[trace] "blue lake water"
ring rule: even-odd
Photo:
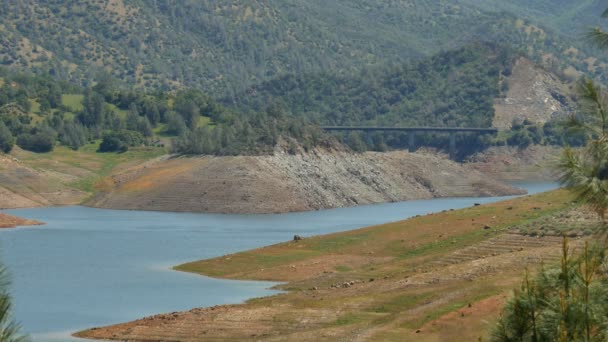
[[[262,282],[220,280],[173,271],[171,267],[184,262],[217,256],[289,240],[296,234],[308,236],[347,230],[399,220],[421,214],[468,207],[476,203],[492,202],[509,197],[461,198],[410,201],[312,212],[265,215],[227,215],[105,210],[77,206],[69,207],[9,210],[5,212],[27,218],[42,221],[47,225],[0,231],[1,256],[12,276],[12,289],[16,318],[35,342],[83,340],[72,339],[69,335],[77,330],[127,321],[159,313],[186,310],[196,307],[242,302],[246,299],[278,293],[268,289],[274,283]],[[531,194],[557,188],[556,183],[521,183]]]

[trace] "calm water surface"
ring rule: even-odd
[[[346,230],[403,219],[416,215],[471,206],[475,203],[487,203],[506,198],[460,198],[411,201],[322,211],[273,215],[228,215],[122,211],[72,207],[11,210],[6,212],[16,215],[45,222],[44,226],[0,231],[0,238],[2,259],[11,272],[13,283],[12,288],[16,317],[35,342],[78,340],[69,337],[70,333],[81,329],[127,321],[158,313],[185,310],[197,307],[241,302],[249,298],[278,293],[268,289],[274,283],[262,282],[220,280],[173,271],[170,267],[184,262],[226,254],[289,240],[296,234],[307,236]],[[534,193],[556,188],[556,183],[528,183],[519,185]]]

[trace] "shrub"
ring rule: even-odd
[[[104,134],[103,139],[99,147],[98,152],[123,152],[127,151],[129,147],[137,146],[142,145],[145,141],[144,137],[139,133],[134,131],[124,130],[114,132],[108,132]]]
[[[4,152],[5,153],[9,153],[12,149],[14,145],[15,141],[15,140],[9,129],[6,127],[2,121],[0,121],[0,151]]]
[[[17,145],[21,147],[22,149],[38,153],[44,153],[52,151],[54,146],[55,137],[49,134],[39,132],[34,134],[26,133],[19,135],[17,139]]]

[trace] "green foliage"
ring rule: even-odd
[[[78,149],[86,144],[88,140],[88,133],[87,128],[80,124],[69,121],[63,124],[60,132],[59,133],[59,139],[62,144],[69,147],[74,150],[78,150]]]
[[[564,238],[561,263],[560,267],[543,268],[535,278],[531,280],[527,271],[521,287],[504,307],[501,319],[492,332],[491,341],[497,342],[518,341],[605,341],[608,336],[608,327],[603,319],[608,312],[608,278],[602,267],[606,260],[604,247],[589,248],[587,244],[581,256],[573,257],[570,253],[566,238]]]
[[[60,1],[31,0],[26,2],[8,0],[0,3],[0,19],[5,26],[0,41],[0,64],[45,72],[59,78],[75,80],[85,86],[95,86],[98,93],[111,92],[116,85],[108,76],[149,89],[177,88],[183,85],[202,89],[214,95],[234,96],[248,86],[289,73],[334,72],[346,74],[370,65],[381,65],[434,54],[442,50],[454,49],[478,40],[505,42],[540,59],[550,53],[556,58],[550,62],[563,70],[566,65],[573,64],[580,70],[587,71],[584,60],[593,54],[578,43],[573,44],[580,52],[573,61],[564,53],[572,44],[566,44],[562,36],[576,35],[589,20],[590,14],[597,13],[597,4],[564,2],[554,5],[548,1],[465,0],[457,3],[443,1],[419,0],[412,2],[381,0],[372,2],[365,0],[310,1],[306,2],[283,1],[237,0],[230,3],[214,0],[177,0],[131,1],[118,3],[83,0],[71,7]],[[539,28],[531,31],[532,23],[524,21],[525,28],[517,24],[517,17],[529,18]]]
[[[31,340],[28,337],[20,334],[20,327],[12,318],[12,308],[11,297],[9,291],[10,282],[8,272],[4,266],[0,263],[0,342],[27,342]]]
[[[103,139],[99,147],[98,152],[126,152],[129,147],[139,146],[144,144],[145,140],[143,136],[139,133],[134,131],[124,130],[113,132],[107,132],[103,135]]]
[[[2,121],[0,119],[0,150],[4,153],[9,153],[12,149],[14,145],[15,141],[15,140],[10,131]]]
[[[582,131],[587,139],[586,146],[580,151],[575,151],[569,148],[565,148],[558,167],[561,172],[560,182],[577,195],[577,199],[590,205],[597,213],[600,218],[605,222],[605,212],[608,207],[608,100],[605,90],[598,86],[592,80],[583,79],[580,84],[579,91],[581,98],[582,115],[577,117],[573,116],[569,123],[572,128]]]
[[[306,151],[317,146],[330,147],[333,142],[319,127],[310,124],[303,120],[283,115],[281,111],[273,108],[266,111],[250,115],[239,114],[227,111],[216,117],[215,126],[204,126],[191,130],[186,129],[174,142],[175,152],[190,154],[211,154],[220,155],[259,154],[270,153],[279,144],[287,142],[289,152],[293,153],[299,148],[290,143],[295,143]]]
[[[35,130],[31,133],[24,133],[18,136],[16,142],[18,146],[25,150],[40,153],[44,153],[52,151],[56,140],[56,132],[50,128],[46,127],[42,127]]]
[[[404,64],[382,69],[372,69],[348,76],[336,76],[327,74],[290,75],[257,85],[234,99],[225,99],[227,103],[233,102],[239,109],[259,111],[272,103],[282,104],[291,114],[315,120],[324,125],[403,126],[413,126],[490,127],[494,115],[493,100],[499,96],[498,81],[502,71],[511,68],[516,55],[509,50],[486,44],[475,44],[464,48],[443,53],[413,64]]]

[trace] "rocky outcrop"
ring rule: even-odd
[[[504,98],[495,99],[495,115],[493,121],[493,126],[499,128],[511,128],[513,120],[521,122],[526,119],[535,123],[543,123],[553,118],[566,117],[572,110],[573,102],[568,95],[572,93],[567,84],[558,79],[555,75],[540,68],[527,59],[523,57],[516,61],[510,76],[501,81],[508,85],[508,90]]]
[[[480,173],[437,154],[397,152],[381,153],[370,152],[359,154],[344,152],[314,150],[310,153],[292,155],[279,151],[272,155],[263,156],[209,157],[182,157],[169,159],[123,174],[113,176],[107,183],[111,184],[107,190],[97,194],[86,204],[106,208],[223,213],[272,213],[314,210],[366,204],[428,198],[462,196],[486,196],[518,194],[522,191],[492,180]]]

